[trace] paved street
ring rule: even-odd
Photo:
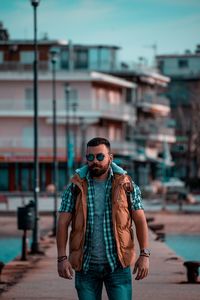
[[[138,300],[147,300],[151,299],[166,300],[175,300],[179,299],[184,300],[195,300],[199,299],[199,285],[185,284],[186,278],[186,271],[183,265],[183,261],[170,249],[162,242],[155,241],[155,236],[151,232],[150,237],[150,241],[152,252],[150,273],[148,278],[142,281],[137,281],[133,280],[133,286],[134,294],[133,299]],[[47,250],[46,256],[45,256],[28,271],[18,283],[9,289],[9,291],[2,294],[2,300],[10,299],[20,300],[24,299],[28,300],[35,299],[73,300],[77,299],[76,293],[74,287],[74,280],[70,281],[58,277],[56,269],[56,248],[55,243]],[[103,300],[107,299],[107,297],[104,290]]]

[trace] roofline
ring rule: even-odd
[[[73,44],[73,43],[71,44],[75,47],[81,47],[86,48],[84,47],[89,48],[107,48],[111,49],[110,48],[118,50],[119,49],[121,49],[121,47],[114,45],[97,44]]]
[[[38,39],[37,43],[39,44],[37,45],[55,45],[53,44],[60,45],[67,45],[71,44],[73,47],[92,48],[104,48],[113,49],[117,50],[122,48],[121,47],[114,45],[96,44],[79,44],[68,41],[70,40],[60,39],[52,40],[46,39],[48,40],[42,39]],[[0,41],[0,45],[29,45],[34,43],[33,39],[25,39],[27,40],[21,39],[18,39],[14,40]]]
[[[70,44],[68,43],[70,42],[64,39],[48,40],[47,40],[42,39],[37,41],[38,45],[60,45],[62,46]],[[32,39],[26,40],[19,40],[15,39],[17,40],[10,40],[4,41],[0,41],[0,45],[33,45],[34,41]]]
[[[96,72],[90,71],[92,72],[73,72],[57,71],[57,76],[56,74],[57,81],[72,82],[72,81],[85,82],[102,82],[107,83],[121,87],[134,88],[138,85],[136,84],[131,82],[111,75],[103,74],[105,73]],[[33,80],[33,76],[32,72],[11,72],[7,71],[9,72],[0,72],[0,81],[31,81]],[[52,80],[52,76],[51,72],[39,72],[38,77],[39,81],[47,81]]]
[[[139,76],[140,78],[145,77],[151,77],[153,79],[163,81],[166,83],[170,82],[170,77],[168,76],[163,75],[154,71],[144,71],[136,70],[138,71],[130,70],[117,70],[113,72],[116,75],[121,76],[117,74],[121,74],[125,75],[128,74],[130,76]]]
[[[158,55],[155,57],[159,59],[168,58],[183,58],[196,57],[200,57],[200,53],[194,53],[192,54],[176,54],[162,55]]]
[[[109,83],[120,85],[129,88],[133,88],[137,86],[138,85],[127,80],[119,78],[119,77],[114,76],[99,72],[97,72],[93,71],[92,73],[91,71],[91,76],[93,79],[105,82],[111,82]]]

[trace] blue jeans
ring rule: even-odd
[[[124,269],[120,266],[115,269],[112,273],[108,264],[104,265],[95,264],[91,264],[89,271],[86,274],[82,271],[76,272],[75,279],[75,286],[78,294],[79,300],[101,300],[103,284],[104,282],[107,293],[109,300],[132,300],[132,277],[130,267],[124,268]]]

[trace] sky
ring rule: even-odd
[[[152,46],[156,44],[156,54],[164,54],[183,53],[187,49],[194,52],[197,44],[200,44],[200,0],[41,0],[38,9],[38,37],[42,38],[47,32],[49,39],[63,39],[70,40],[75,44],[104,44],[120,46],[119,58],[121,61],[138,62],[139,57],[145,57],[145,61],[149,65],[152,63],[155,50]],[[0,0],[0,19],[8,30],[12,39],[24,38],[33,39],[33,10],[29,0]]]

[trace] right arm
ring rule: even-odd
[[[67,212],[60,212],[59,215],[57,226],[57,232],[56,236],[57,250],[58,257],[67,255],[66,254],[66,249],[68,238],[68,228],[71,221],[72,215],[71,213]],[[73,275],[72,267],[68,259],[66,259],[62,261],[57,263],[58,265],[58,272],[59,276],[68,279],[72,279]]]
[[[56,236],[57,248],[58,257],[62,256],[66,256],[66,249],[68,238],[68,229],[72,218],[72,214],[74,210],[74,205],[75,205],[73,193],[72,184],[69,184],[65,191],[63,192],[62,197],[61,206],[60,206],[58,219],[57,226],[57,232]],[[72,279],[73,274],[72,267],[69,261],[65,257],[65,259],[59,262],[58,263],[58,272],[59,276],[68,279]]]
[[[58,257],[66,255],[66,247],[68,239],[68,228],[71,221],[72,215],[71,213],[67,212],[60,212],[59,214],[57,226],[56,243],[57,241],[57,251]]]

